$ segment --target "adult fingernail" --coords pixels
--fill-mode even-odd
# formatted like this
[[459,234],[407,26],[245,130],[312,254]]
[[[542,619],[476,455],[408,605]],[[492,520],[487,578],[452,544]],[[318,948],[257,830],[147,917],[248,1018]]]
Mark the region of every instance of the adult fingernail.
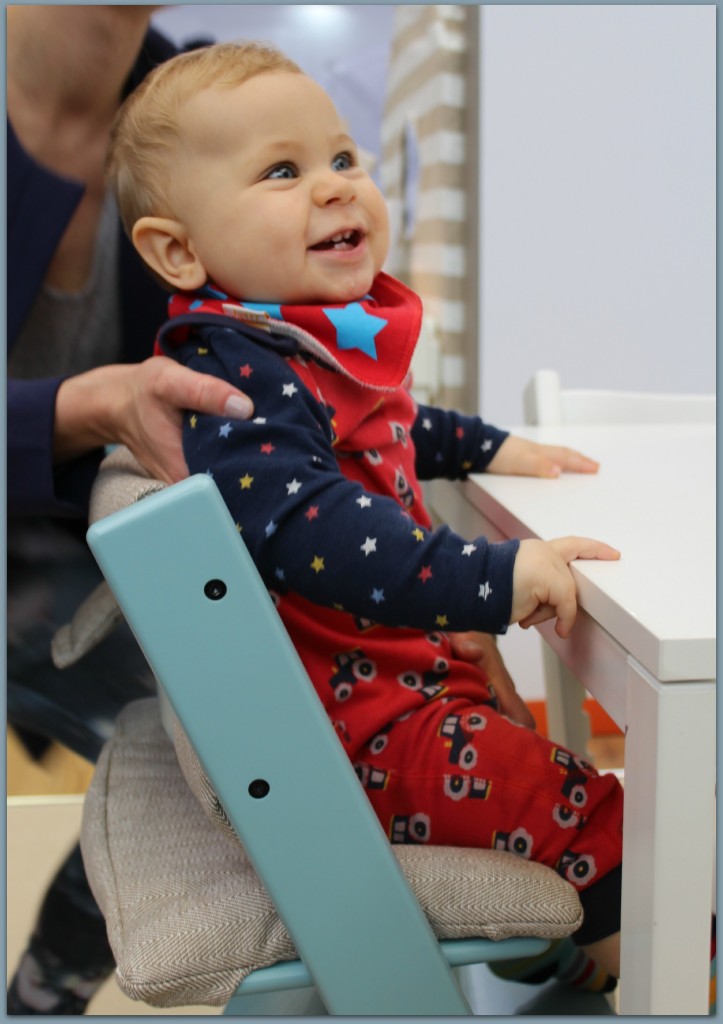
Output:
[[231,395],[228,399],[224,407],[224,414],[235,419],[248,419],[253,413],[254,409],[252,401],[245,396],[237,395]]

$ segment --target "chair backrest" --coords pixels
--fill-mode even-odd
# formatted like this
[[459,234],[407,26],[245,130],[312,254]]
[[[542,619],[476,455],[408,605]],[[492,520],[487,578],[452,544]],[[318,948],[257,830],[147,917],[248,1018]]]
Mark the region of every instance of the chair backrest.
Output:
[[536,372],[526,387],[523,398],[525,422],[530,425],[551,426],[565,424],[590,425],[612,423],[626,425],[666,423],[710,423],[716,420],[716,394],[673,394],[583,389],[563,389],[557,371],[541,370]]
[[274,901],[330,1012],[339,1015],[374,1013],[381,992],[388,1015],[465,1015],[469,1013],[428,922],[414,896],[280,620],[212,478],[196,475],[94,524],[87,539],[146,656],[193,745],[223,807]]

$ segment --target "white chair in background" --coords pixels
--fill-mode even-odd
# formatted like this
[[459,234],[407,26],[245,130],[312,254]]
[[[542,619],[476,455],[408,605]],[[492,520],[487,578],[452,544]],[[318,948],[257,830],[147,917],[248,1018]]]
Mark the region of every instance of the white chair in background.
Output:
[[611,423],[625,425],[667,423],[710,423],[716,420],[716,394],[673,394],[608,390],[576,389],[562,389],[558,372],[551,370],[538,370],[526,387],[523,398],[526,424],[544,426],[564,424],[589,425]]
[[[613,424],[630,425],[665,423],[714,423],[716,419],[716,394],[671,394],[607,390],[563,389],[557,371],[539,369],[528,383],[523,396],[525,423],[536,426]],[[581,711],[586,692],[579,682],[562,663],[548,645],[543,643],[542,648],[545,682],[548,735],[557,742],[581,754],[585,753],[590,733],[588,716]]]

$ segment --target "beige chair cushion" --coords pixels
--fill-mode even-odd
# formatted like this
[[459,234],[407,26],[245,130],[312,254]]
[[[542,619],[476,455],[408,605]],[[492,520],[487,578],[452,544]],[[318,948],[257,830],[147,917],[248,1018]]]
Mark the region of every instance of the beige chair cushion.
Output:
[[[120,986],[126,994],[156,1006],[225,1005],[243,979],[254,969],[297,957],[294,946],[238,840],[214,827],[186,784],[171,743],[161,725],[157,701],[153,698],[130,704],[119,717],[116,733],[104,748],[86,798],[81,843],[90,884],[106,919]],[[436,934],[441,938],[484,937],[499,939],[516,935],[559,937],[575,931],[582,922],[582,909],[576,891],[552,870],[506,852],[436,847],[397,846],[393,849]]]
[[[102,582],[77,609],[71,622],[61,627],[54,636],[51,645],[51,652],[54,663],[60,669],[73,665],[97,645],[123,621],[123,616],[107,583]],[[119,446],[103,460],[92,489],[89,510],[89,522],[93,523],[160,490],[165,486],[161,481],[154,479],[126,448]]]

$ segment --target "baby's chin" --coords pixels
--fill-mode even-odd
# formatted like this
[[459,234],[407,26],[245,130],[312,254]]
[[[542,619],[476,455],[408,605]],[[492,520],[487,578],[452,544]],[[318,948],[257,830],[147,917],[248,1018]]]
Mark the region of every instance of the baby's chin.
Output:
[[369,295],[375,278],[371,277],[366,281],[361,283],[357,282],[349,286],[340,286],[324,291],[307,293],[305,297],[299,298],[294,302],[290,301],[286,304],[293,305],[342,305],[361,301]]
[[284,304],[291,305],[343,305],[363,301],[369,294],[379,272],[368,266],[364,268],[352,268],[349,272],[326,275],[326,279],[309,280],[305,282],[295,291],[289,288],[289,296]]

